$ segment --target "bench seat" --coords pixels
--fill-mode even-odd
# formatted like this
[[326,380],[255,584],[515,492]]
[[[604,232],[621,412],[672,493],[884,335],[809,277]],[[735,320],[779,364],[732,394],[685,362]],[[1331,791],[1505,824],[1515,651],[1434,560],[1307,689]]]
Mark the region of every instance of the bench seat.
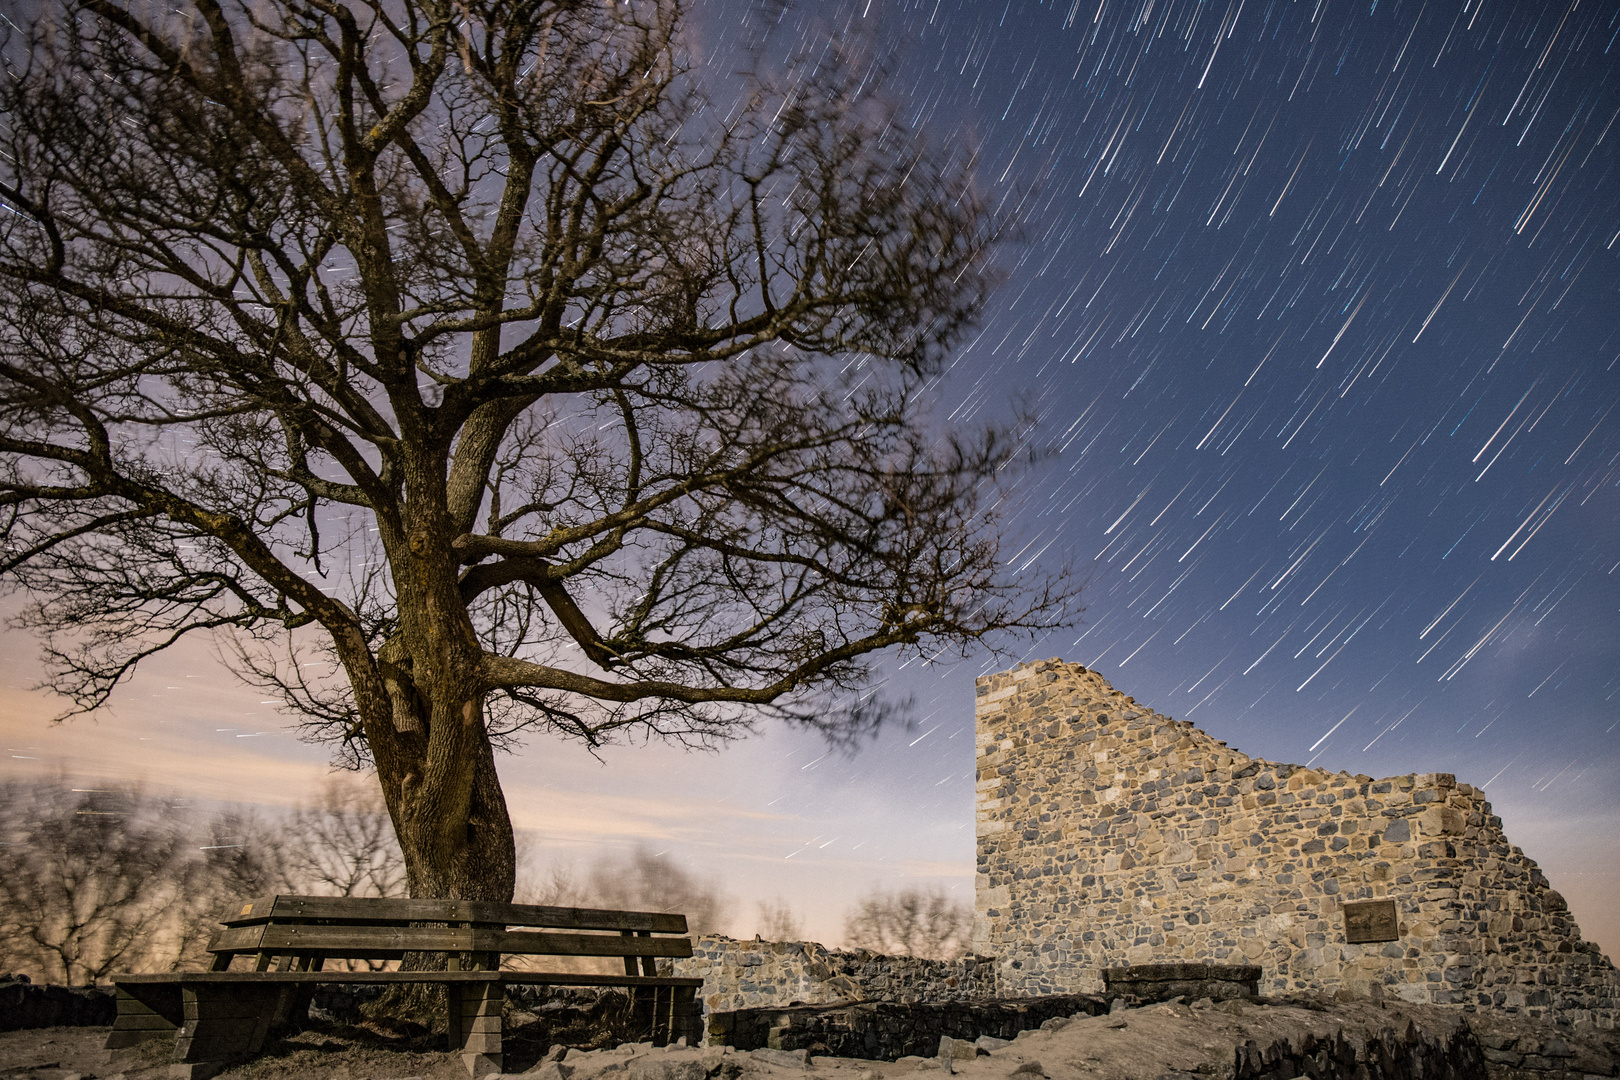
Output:
[[586,973],[552,973],[502,969],[429,972],[393,971],[333,971],[189,972],[154,974],[119,974],[115,976],[117,984],[226,984],[235,983],[298,984],[386,984],[488,982],[566,986],[636,987],[700,987],[701,978],[624,976]]
[[[202,1080],[259,1051],[271,1030],[304,1019],[316,984],[442,985],[447,989],[449,1041],[475,1079],[503,1070],[501,1012],[505,986],[514,984],[630,988],[633,1024],[657,1045],[699,1033],[694,1001],[702,979],[656,975],[656,959],[691,956],[690,939],[651,935],[687,932],[684,915],[448,901],[276,895],[252,900],[231,911],[209,944],[214,971],[114,975],[119,1013],[105,1047],[116,1050],[148,1039],[174,1037],[174,1080]],[[501,969],[501,956],[619,957],[625,965],[625,975]],[[407,953],[443,955],[447,971],[322,971],[328,960],[402,960]],[[254,969],[230,971],[232,961],[251,958]]]

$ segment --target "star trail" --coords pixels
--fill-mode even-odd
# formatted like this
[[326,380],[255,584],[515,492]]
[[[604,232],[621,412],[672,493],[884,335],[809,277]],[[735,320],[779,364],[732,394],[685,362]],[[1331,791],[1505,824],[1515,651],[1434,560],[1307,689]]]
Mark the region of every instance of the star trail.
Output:
[[[717,0],[692,11],[697,72],[723,95],[755,57],[856,57],[920,137],[970,158],[989,205],[1015,228],[996,258],[1002,285],[939,381],[939,422],[966,426],[1033,412],[1032,447],[1052,453],[1019,479],[1006,547],[1010,567],[1069,565],[1087,586],[1081,623],[994,658],[895,662],[884,689],[915,700],[914,724],[847,758],[804,736],[774,734],[701,762],[639,747],[607,751],[608,770],[547,743],[501,764],[516,805],[537,804],[540,844],[601,842],[607,820],[689,846],[746,892],[780,892],[809,914],[811,934],[836,940],[836,918],[817,909],[895,875],[938,879],[972,892],[973,676],[1054,655],[1095,668],[1124,692],[1260,757],[1373,775],[1442,770],[1486,789],[1513,839],[1542,862],[1591,937],[1620,946],[1620,628],[1620,1],[1592,0],[861,0],[793,5]],[[666,791],[634,812],[628,800],[559,825],[552,792]],[[271,740],[233,741],[232,753],[270,753]]]
[[[1248,0],[863,3],[795,8],[769,27],[769,40],[813,53],[818,44],[870,39],[893,66],[906,120],[930,139],[972,148],[991,201],[1017,219],[1021,239],[1002,254],[1006,282],[942,385],[951,421],[973,424],[1023,399],[1040,413],[1039,442],[1060,452],[1024,479],[1010,552],[1073,566],[1089,583],[1082,625],[1039,641],[1021,657],[1061,656],[1096,668],[1125,692],[1265,757],[1371,774],[1449,770],[1530,816],[1568,821],[1620,810],[1620,527],[1620,177],[1620,5]],[[894,677],[933,716],[970,729],[971,675],[1011,665],[1004,659]],[[898,776],[913,772],[917,799],[944,769],[972,775],[964,745],[927,760],[886,742],[876,752]],[[715,43],[713,64],[751,32],[742,17]],[[939,811],[966,814],[966,783]]]

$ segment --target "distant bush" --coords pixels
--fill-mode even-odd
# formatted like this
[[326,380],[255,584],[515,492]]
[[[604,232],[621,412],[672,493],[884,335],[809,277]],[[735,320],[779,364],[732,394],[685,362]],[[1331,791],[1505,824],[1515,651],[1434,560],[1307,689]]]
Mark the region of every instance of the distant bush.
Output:
[[724,933],[732,920],[733,902],[713,882],[707,881],[641,844],[626,854],[601,854],[582,870],[570,866],[554,866],[543,882],[519,888],[519,902],[624,910],[684,913],[691,934]]
[[850,948],[862,948],[888,955],[906,955],[939,960],[954,959],[967,951],[971,930],[972,910],[966,903],[950,900],[942,890],[924,891],[912,888],[893,893],[874,892],[863,899],[846,914],[845,945]]
[[757,935],[765,940],[782,942],[803,940],[803,927],[798,917],[786,900],[778,896],[771,901],[761,901],[757,904],[759,915]]

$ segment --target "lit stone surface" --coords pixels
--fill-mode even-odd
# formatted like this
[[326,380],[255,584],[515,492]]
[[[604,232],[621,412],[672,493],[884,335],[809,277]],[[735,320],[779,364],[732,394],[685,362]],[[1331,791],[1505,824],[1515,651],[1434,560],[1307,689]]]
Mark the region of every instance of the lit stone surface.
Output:
[[[1003,995],[1100,992],[1102,967],[1183,961],[1260,965],[1262,994],[1307,991],[1483,1008],[1613,1027],[1620,1004],[1620,974],[1579,929],[1534,862],[1509,843],[1483,795],[1446,773],[1417,774],[1380,779],[1253,759],[1188,724],[1157,715],[1082,666],[1052,659],[978,679],[976,712],[978,865],[973,953],[996,958],[998,990]],[[1388,898],[1396,903],[1399,940],[1359,945],[1345,941],[1344,903]]]

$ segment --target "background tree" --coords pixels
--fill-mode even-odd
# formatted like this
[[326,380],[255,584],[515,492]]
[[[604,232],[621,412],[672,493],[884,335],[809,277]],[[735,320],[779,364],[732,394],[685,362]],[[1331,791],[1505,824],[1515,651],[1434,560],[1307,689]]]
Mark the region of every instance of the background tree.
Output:
[[376,784],[357,777],[341,776],[328,779],[313,802],[302,805],[291,815],[287,830],[286,877],[298,883],[299,890],[321,895],[358,896],[404,896],[404,858],[393,832],[386,805]]
[[[289,893],[314,892],[293,874],[291,853],[303,846],[303,838],[286,833],[285,822],[267,822],[249,809],[229,806],[199,827],[192,821],[178,821],[189,839],[182,874],[187,887],[175,901],[171,927],[154,939],[144,967],[203,970],[214,960],[205,947],[220,928],[219,917],[245,898],[280,892]],[[153,954],[161,950],[162,961],[155,961]]]
[[802,923],[787,901],[779,896],[772,900],[758,902],[758,924],[757,935],[768,941],[804,941]]
[[853,948],[863,948],[887,955],[908,955],[938,960],[953,959],[967,951],[971,934],[972,911],[967,903],[952,900],[941,890],[923,890],[910,888],[891,893],[875,892],[862,899],[845,917],[845,946]]
[[222,914],[244,898],[278,892],[335,895],[401,895],[404,863],[375,784],[356,777],[331,781],[289,814],[264,817],[234,804],[204,812],[185,799],[155,794],[132,785],[99,786],[66,780],[6,783],[0,790],[0,802],[9,812],[0,827],[0,971],[19,971],[54,982],[96,983],[113,971],[202,969],[213,959],[205,950]]
[[582,868],[574,864],[553,863],[540,880],[523,891],[522,903],[680,913],[687,916],[689,931],[695,935],[725,932],[731,921],[734,903],[715,882],[680,865],[677,861],[640,844],[627,852],[598,854]]
[[227,633],[244,676],[272,689],[350,764],[373,764],[401,845],[410,895],[510,899],[515,847],[492,751],[526,727],[595,744],[622,734],[711,746],[773,716],[848,738],[870,727],[883,708],[855,695],[882,649],[937,655],[1005,631],[1039,631],[1063,620],[1072,595],[1063,579],[1017,580],[1001,565],[997,512],[1017,441],[940,437],[921,408],[932,379],[982,303],[991,226],[960,159],[932,154],[826,49],[779,80],[730,78],[707,100],[673,2],[553,0],[195,0],[186,8],[71,0],[5,42],[0,113],[0,471],[4,576],[35,599],[20,620],[42,634],[53,686],[83,712],[99,707],[140,659],[196,631]]
[[686,915],[689,932],[694,935],[721,933],[730,925],[734,903],[711,882],[689,871],[644,845],[639,845],[626,854],[601,856],[590,865],[582,892],[587,906],[626,910],[674,912]]
[[[684,867],[667,855],[640,844],[628,852],[601,852],[583,866],[554,861],[537,880],[532,877],[519,889],[519,902],[545,905],[684,913],[687,917],[688,929],[694,935],[724,933],[730,927],[734,903],[718,882]],[[548,957],[543,965],[546,969],[615,974],[622,973],[622,961],[588,957]],[[513,958],[521,967],[529,963],[523,958]]]
[[129,964],[162,960],[152,946],[177,931],[176,912],[186,895],[192,867],[184,832],[160,803],[133,787],[74,791],[64,783],[10,783],[0,793],[6,807],[4,868],[0,880],[0,966],[7,971],[35,971],[49,981],[74,985],[93,984]]

